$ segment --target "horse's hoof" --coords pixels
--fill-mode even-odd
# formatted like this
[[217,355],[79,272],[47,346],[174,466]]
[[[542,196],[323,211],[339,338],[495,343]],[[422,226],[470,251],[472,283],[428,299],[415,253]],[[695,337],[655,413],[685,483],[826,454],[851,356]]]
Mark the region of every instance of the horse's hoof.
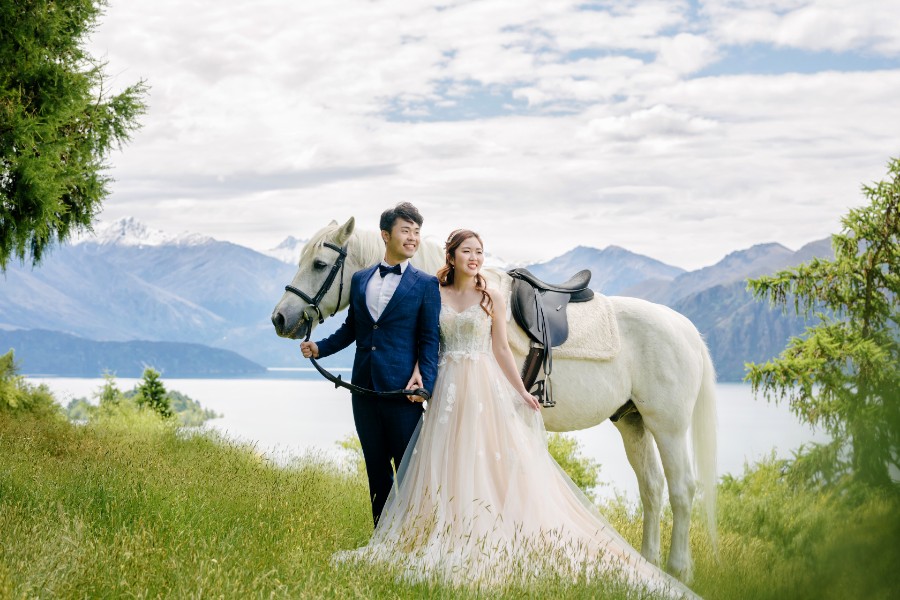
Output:
[[676,578],[686,585],[690,585],[693,580],[693,574],[692,565],[688,564],[689,565],[676,566],[670,561],[667,567],[667,571]]
[[651,551],[642,551],[642,556],[650,563],[655,566],[659,568],[661,566],[660,553]]

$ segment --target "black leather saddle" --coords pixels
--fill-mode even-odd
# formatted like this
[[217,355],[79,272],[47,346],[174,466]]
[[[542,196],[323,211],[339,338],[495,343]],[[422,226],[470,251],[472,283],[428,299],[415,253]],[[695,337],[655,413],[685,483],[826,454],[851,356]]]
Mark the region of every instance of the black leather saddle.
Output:
[[594,292],[588,287],[591,277],[590,270],[582,270],[563,284],[551,284],[544,282],[536,277],[526,269],[520,268],[507,272],[513,278],[511,302],[513,315],[517,323],[533,341],[551,347],[563,345],[568,336],[568,324],[566,308],[570,302],[584,302],[593,298]]
[[[552,348],[560,346],[567,340],[569,331],[566,307],[571,302],[585,302],[594,298],[594,292],[588,287],[591,277],[590,270],[582,270],[562,284],[550,284],[539,279],[526,269],[518,268],[507,272],[512,277],[511,310],[516,323],[527,333],[532,343],[523,368],[522,376],[525,387],[538,397],[543,405],[549,407],[554,405],[549,385],[549,377],[552,371]],[[538,388],[533,390],[541,365],[545,374],[544,380],[537,382]]]

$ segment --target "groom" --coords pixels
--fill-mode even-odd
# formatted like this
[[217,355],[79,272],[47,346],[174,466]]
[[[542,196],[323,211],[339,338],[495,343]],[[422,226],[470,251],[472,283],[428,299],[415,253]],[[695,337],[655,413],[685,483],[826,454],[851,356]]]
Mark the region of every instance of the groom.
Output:
[[[405,202],[382,213],[380,221],[381,236],[385,244],[384,258],[380,264],[354,273],[351,283],[349,311],[345,322],[334,334],[317,342],[303,342],[300,347],[304,357],[322,358],[331,355],[356,342],[356,350],[351,381],[354,385],[377,391],[416,388],[421,387],[431,393],[434,387],[438,363],[440,295],[437,278],[411,267],[409,260],[418,249],[423,218],[412,204]],[[398,467],[423,410],[418,396],[384,397],[354,394],[352,400],[354,420],[366,464],[373,517],[377,523],[393,483],[392,461]],[[414,375],[414,367],[418,361],[421,376]]]

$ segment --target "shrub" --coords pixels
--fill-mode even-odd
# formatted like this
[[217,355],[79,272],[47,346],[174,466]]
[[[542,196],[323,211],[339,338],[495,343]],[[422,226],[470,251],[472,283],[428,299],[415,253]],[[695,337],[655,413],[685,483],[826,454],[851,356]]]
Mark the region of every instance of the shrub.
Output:
[[48,388],[42,385],[36,386],[28,384],[22,376],[18,375],[18,370],[14,358],[14,350],[10,351],[0,357],[0,412],[7,412],[16,413],[27,412],[44,415],[60,415],[59,408]]
[[548,448],[551,455],[571,479],[585,494],[592,501],[597,501],[593,491],[598,485],[601,465],[589,457],[582,456],[579,442],[574,438],[558,433],[549,433],[548,438]]

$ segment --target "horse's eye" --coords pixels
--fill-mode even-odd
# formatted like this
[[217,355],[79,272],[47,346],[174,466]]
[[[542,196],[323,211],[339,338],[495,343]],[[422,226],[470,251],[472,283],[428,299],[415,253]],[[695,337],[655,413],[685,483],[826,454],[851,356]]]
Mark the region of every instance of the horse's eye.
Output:
[[322,260],[318,259],[314,260],[313,265],[315,269],[320,270],[324,269],[328,266],[326,262]]

